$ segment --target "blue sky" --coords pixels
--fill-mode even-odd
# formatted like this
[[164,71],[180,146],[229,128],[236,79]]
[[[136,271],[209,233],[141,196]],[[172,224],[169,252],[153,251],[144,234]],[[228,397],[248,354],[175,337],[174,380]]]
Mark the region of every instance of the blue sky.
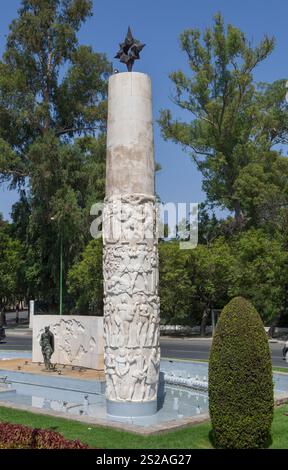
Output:
[[[217,11],[221,11],[227,23],[231,23],[243,30],[254,43],[258,42],[265,34],[274,35],[276,39],[276,49],[267,61],[259,66],[256,72],[256,80],[261,81],[271,81],[281,78],[288,78],[288,1],[281,0],[244,0],[240,2],[228,0],[107,0],[94,0],[94,16],[85,23],[79,35],[80,43],[92,45],[95,51],[104,52],[119,70],[124,72],[124,67],[113,59],[118,47],[118,43],[123,40],[129,23],[135,37],[147,44],[141,55],[141,60],[135,63],[134,70],[149,73],[153,84],[153,105],[155,122],[161,108],[172,108],[179,117],[181,112],[174,108],[170,100],[173,89],[168,76],[170,72],[179,68],[187,70],[186,58],[179,46],[179,35],[184,29],[197,27],[201,30],[211,24],[213,16]],[[188,202],[202,202],[206,197],[201,190],[201,176],[187,154],[183,153],[177,145],[162,140],[156,121],[155,124],[155,159],[163,166],[156,179],[157,191],[163,201]],[[0,53],[4,51],[9,22],[17,16],[20,0],[1,0]],[[17,198],[17,194],[0,187],[0,211],[8,219],[12,204]]]

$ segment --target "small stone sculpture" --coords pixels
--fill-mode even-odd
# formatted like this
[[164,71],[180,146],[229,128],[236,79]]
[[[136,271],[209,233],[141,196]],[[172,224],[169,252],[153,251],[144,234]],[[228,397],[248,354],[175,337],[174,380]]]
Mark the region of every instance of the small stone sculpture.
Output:
[[52,370],[53,366],[50,361],[51,357],[54,352],[54,336],[52,332],[50,331],[50,327],[46,325],[45,329],[40,338],[40,344],[46,370]]

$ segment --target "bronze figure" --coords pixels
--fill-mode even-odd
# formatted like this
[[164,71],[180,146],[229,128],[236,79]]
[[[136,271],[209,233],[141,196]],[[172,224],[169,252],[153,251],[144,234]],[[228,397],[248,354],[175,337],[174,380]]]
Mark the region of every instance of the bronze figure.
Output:
[[50,370],[53,369],[53,365],[52,365],[50,360],[52,355],[54,352],[54,336],[52,332],[50,331],[50,327],[46,325],[45,329],[40,338],[40,344],[46,370]]

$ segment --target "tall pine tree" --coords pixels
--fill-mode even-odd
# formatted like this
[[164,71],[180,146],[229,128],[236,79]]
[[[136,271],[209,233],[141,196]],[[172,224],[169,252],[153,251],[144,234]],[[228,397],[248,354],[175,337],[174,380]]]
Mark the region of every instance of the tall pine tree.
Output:
[[[257,85],[254,78],[254,71],[271,53],[274,47],[274,39],[265,37],[256,47],[252,47],[242,31],[231,25],[225,26],[221,14],[216,14],[213,27],[206,29],[202,36],[198,29],[190,29],[183,32],[180,38],[181,46],[188,58],[190,73],[185,75],[181,70],[171,73],[170,77],[175,87],[174,102],[192,118],[186,122],[173,117],[170,110],[162,110],[159,120],[163,137],[181,145],[191,156],[203,176],[203,187],[210,203],[234,212],[236,224],[241,226],[258,208],[259,199],[251,201],[251,193],[249,185],[249,168],[253,170],[255,176],[254,181],[264,203],[265,191],[261,190],[262,180],[268,181],[270,186],[276,182],[273,171],[281,166],[274,163],[271,153],[275,145],[284,144],[288,142],[288,107],[285,101],[285,80],[280,80],[271,85]],[[243,191],[243,181],[247,178],[248,194]],[[259,164],[262,170],[258,169]]]

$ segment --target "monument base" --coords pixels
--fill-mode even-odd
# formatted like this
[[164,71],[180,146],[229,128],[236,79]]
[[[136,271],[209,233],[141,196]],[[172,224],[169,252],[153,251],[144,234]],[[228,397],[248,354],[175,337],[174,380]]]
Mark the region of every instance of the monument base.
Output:
[[126,417],[134,417],[149,416],[154,415],[157,411],[157,400],[150,401],[144,402],[127,402],[113,401],[107,399],[106,402],[107,414],[111,416]]

